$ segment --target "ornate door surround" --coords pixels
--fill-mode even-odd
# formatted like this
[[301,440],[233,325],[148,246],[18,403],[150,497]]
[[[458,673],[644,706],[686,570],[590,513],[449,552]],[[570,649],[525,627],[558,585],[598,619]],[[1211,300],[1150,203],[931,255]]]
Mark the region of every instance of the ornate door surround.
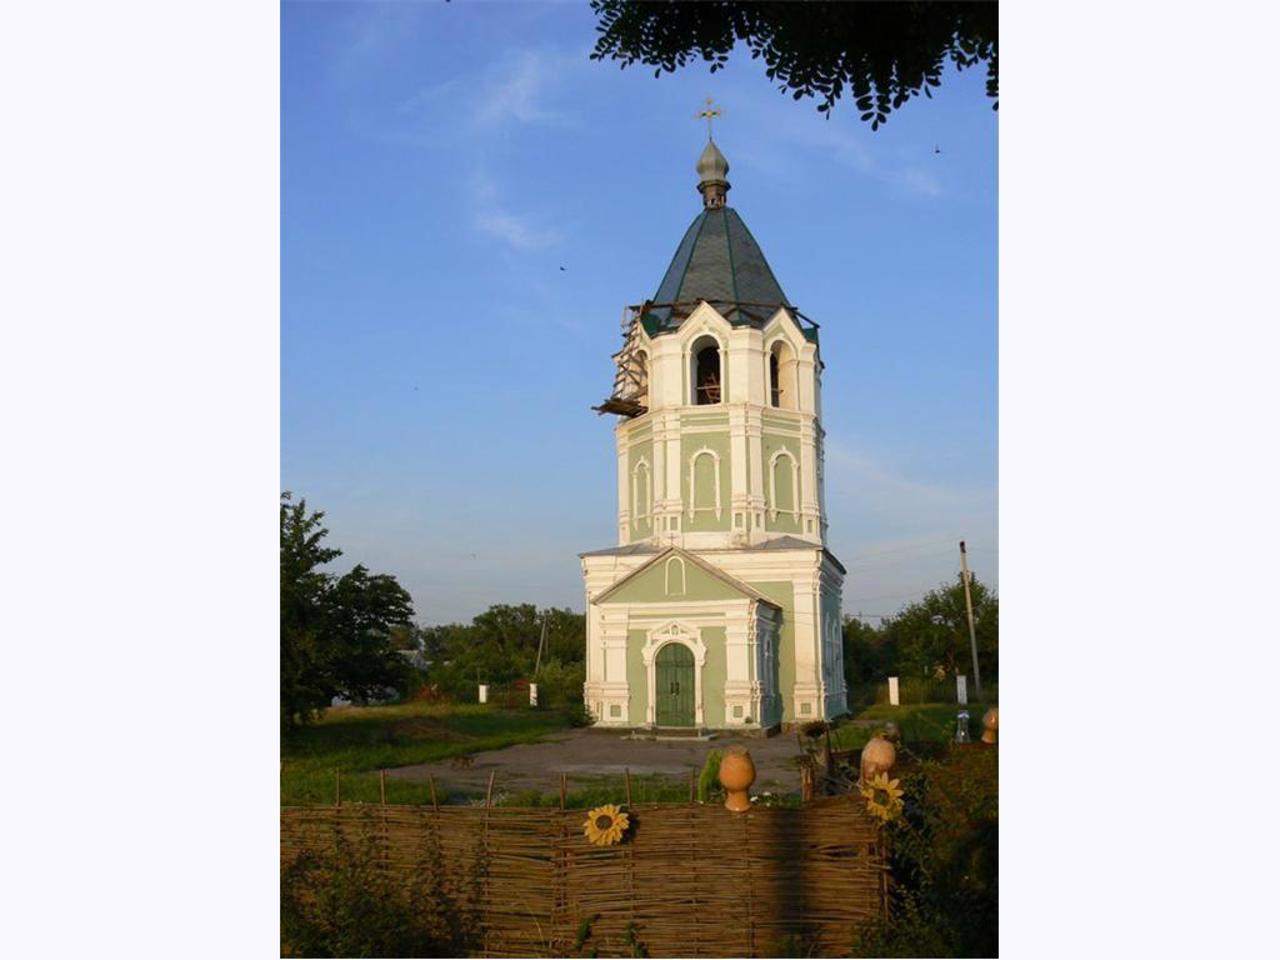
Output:
[[679,643],[690,649],[694,657],[694,723],[697,728],[704,727],[703,668],[705,664],[707,649],[701,638],[699,629],[679,621],[671,621],[647,633],[647,641],[641,652],[647,676],[647,706],[646,721],[650,727],[656,726],[656,656],[659,649],[670,643]]

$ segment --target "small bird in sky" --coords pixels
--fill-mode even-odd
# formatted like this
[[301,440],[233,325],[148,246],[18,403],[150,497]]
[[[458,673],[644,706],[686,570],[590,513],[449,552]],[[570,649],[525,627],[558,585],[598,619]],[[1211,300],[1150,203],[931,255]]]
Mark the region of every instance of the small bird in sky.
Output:
[[935,155],[940,155],[942,151],[941,151],[939,146],[935,144]]
[[561,272],[565,272],[566,268],[564,266],[560,266],[559,269]]

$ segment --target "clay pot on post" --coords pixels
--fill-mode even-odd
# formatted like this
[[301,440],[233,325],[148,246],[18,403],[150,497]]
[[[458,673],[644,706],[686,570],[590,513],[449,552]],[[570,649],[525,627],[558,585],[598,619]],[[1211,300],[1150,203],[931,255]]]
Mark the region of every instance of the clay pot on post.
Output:
[[982,742],[988,744],[995,744],[997,741],[998,711],[996,707],[992,707],[984,713],[983,722],[984,729],[981,739]]
[[867,783],[879,773],[888,773],[896,762],[896,750],[892,743],[880,736],[876,736],[871,739],[862,750],[860,760],[860,782]]
[[730,747],[721,760],[719,771],[719,781],[726,791],[725,808],[735,812],[743,812],[752,808],[748,792],[757,775],[754,763],[748,751],[741,747]]

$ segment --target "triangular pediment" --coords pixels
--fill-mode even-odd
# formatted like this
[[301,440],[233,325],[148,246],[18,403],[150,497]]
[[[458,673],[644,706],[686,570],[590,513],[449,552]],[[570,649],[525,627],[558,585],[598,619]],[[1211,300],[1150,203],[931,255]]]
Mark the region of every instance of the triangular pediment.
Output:
[[669,547],[591,599],[593,603],[702,602],[742,599],[755,600],[773,607],[779,606],[756,589],[705,560],[679,547]]

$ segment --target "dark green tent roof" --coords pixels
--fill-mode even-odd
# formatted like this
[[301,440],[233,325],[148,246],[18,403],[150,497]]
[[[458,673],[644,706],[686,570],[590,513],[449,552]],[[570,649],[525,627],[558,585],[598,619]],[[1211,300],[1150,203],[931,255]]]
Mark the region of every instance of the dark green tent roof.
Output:
[[[763,255],[759,246],[736,211],[728,207],[703,209],[689,227],[652,301],[656,305],[707,301],[734,325],[749,324],[762,325],[781,306],[791,306]],[[689,309],[674,310],[669,306],[653,306],[644,315],[645,326],[650,335],[676,329]]]

